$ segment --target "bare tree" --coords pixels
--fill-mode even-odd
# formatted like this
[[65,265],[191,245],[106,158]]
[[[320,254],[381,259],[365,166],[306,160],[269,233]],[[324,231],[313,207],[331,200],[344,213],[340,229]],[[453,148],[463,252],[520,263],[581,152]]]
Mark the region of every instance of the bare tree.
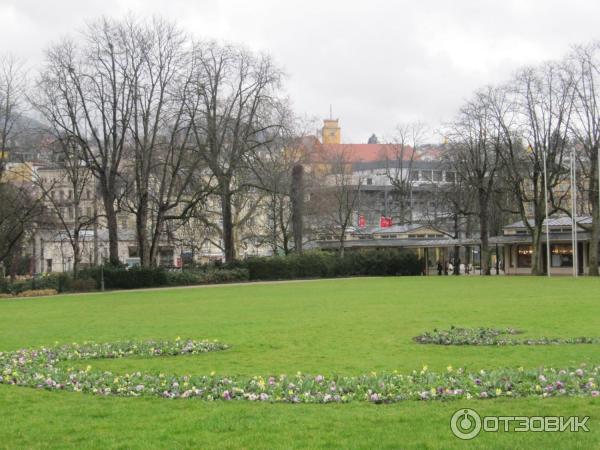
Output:
[[492,195],[495,189],[496,177],[501,162],[500,155],[502,142],[498,127],[493,114],[493,110],[488,100],[489,96],[493,95],[491,87],[476,94],[475,98],[462,107],[456,119],[449,128],[448,133],[449,142],[448,157],[458,177],[462,180],[465,189],[470,190],[476,193],[476,213],[479,220],[479,231],[481,243],[481,259],[482,273],[490,276],[489,257],[489,226]]
[[25,106],[25,75],[22,63],[16,58],[10,55],[1,55],[0,60],[0,263],[4,264],[10,257],[17,254],[28,234],[32,231],[35,221],[42,212],[40,201],[32,196],[30,182],[25,176],[32,167],[24,167],[24,172],[16,173],[7,173],[7,162],[16,146],[15,141],[17,137],[17,126],[22,117]]
[[505,88],[496,90],[491,102],[497,122],[501,131],[504,149],[501,154],[515,197],[515,207],[532,237],[532,274],[543,274],[542,242],[543,226],[547,207],[549,216],[559,210],[566,194],[557,188],[564,179],[567,171],[565,164],[566,150],[569,144],[568,136],[573,106],[573,83],[556,64],[548,63],[538,68],[528,68],[520,71],[510,85]]
[[588,181],[582,188],[587,191],[587,196],[592,219],[589,253],[589,275],[598,276],[599,272],[598,265],[600,229],[600,205],[599,188],[600,152],[600,94],[599,90],[600,76],[600,42],[595,42],[589,45],[575,47],[567,59],[566,68],[574,79],[574,113],[570,125],[582,162],[580,166],[583,171],[583,179]]
[[[282,251],[287,255],[293,250],[301,252],[303,231],[302,227],[303,175],[303,164],[307,156],[303,145],[304,127],[300,120],[295,117],[287,104],[282,103],[280,109],[280,127],[273,127],[270,132],[276,134],[268,138],[253,159],[251,166],[257,181],[256,187],[265,193],[264,204],[264,209],[267,219],[262,232],[258,232],[265,243],[269,244],[274,254]],[[302,172],[299,177],[298,171]]]
[[292,223],[292,229],[294,241],[294,248],[297,253],[302,253],[303,249],[303,236],[304,226],[303,222],[304,210],[304,168],[302,164],[295,164],[292,169],[291,192],[291,203],[292,213],[291,217]]
[[120,174],[133,107],[134,93],[131,84],[136,64],[141,64],[141,60],[131,55],[127,40],[127,20],[123,22],[106,18],[87,24],[77,41],[66,39],[50,48],[46,54],[46,64],[39,79],[37,96],[34,101],[35,105],[52,127],[78,143],[83,150],[89,167],[98,181],[106,218],[109,238],[109,257],[112,264],[119,264],[117,223],[118,201],[122,193],[122,182]]
[[97,223],[97,212],[93,205],[96,193],[95,179],[85,161],[85,156],[79,142],[68,137],[57,136],[54,154],[57,161],[56,166],[43,170],[39,170],[34,175],[33,182],[36,189],[40,192],[47,210],[54,221],[46,224],[61,230],[60,234],[68,244],[72,253],[73,261],[73,277],[77,278],[80,268],[84,246],[90,239],[87,232]]
[[151,23],[127,21],[122,25],[124,40],[130,60],[131,74],[128,81],[133,98],[131,116],[129,121],[131,149],[129,170],[132,182],[128,194],[128,209],[136,216],[136,231],[139,253],[142,266],[156,265],[161,237],[164,233],[166,222],[174,220],[186,220],[198,202],[207,198],[199,153],[193,144],[191,125],[196,118],[200,100],[194,83],[197,69],[195,59],[186,35],[172,23],[155,18]]
[[412,222],[412,209],[410,203],[413,185],[412,174],[413,163],[415,159],[417,148],[421,144],[426,131],[426,127],[423,123],[415,122],[416,123],[399,124],[396,129],[396,134],[391,143],[393,149],[391,153],[383,155],[386,163],[386,175],[394,189],[397,202],[398,212],[398,219],[400,223]]
[[24,185],[20,183],[8,182],[2,182],[0,185],[0,264],[6,266],[7,261],[13,256],[17,255],[24,244],[27,237],[32,235],[35,228],[36,220],[38,222],[43,213],[43,206],[39,198],[35,198],[31,193],[30,181]]
[[11,55],[0,55],[0,182],[2,181],[2,177],[5,170],[5,163],[9,156],[10,146],[14,136],[16,122],[21,118],[24,106],[25,94],[24,70],[21,62]]
[[231,46],[221,46],[215,43],[197,45],[196,52],[198,67],[196,84],[201,100],[201,107],[194,123],[194,133],[196,144],[205,163],[216,180],[221,202],[222,238],[226,262],[236,258],[233,201],[235,195],[245,189],[244,181],[253,177],[244,176],[244,172],[252,172],[249,167],[258,151],[273,134],[268,132],[273,128],[280,127],[278,110],[281,73],[267,55],[255,55],[245,50]]
[[353,173],[352,166],[351,154],[348,148],[342,145],[339,149],[334,150],[331,154],[325,156],[328,169],[324,176],[312,190],[311,195],[311,214],[317,222],[316,233],[334,236],[339,244],[339,256],[344,257],[347,234],[353,224],[359,203],[362,185],[364,184],[364,177]]

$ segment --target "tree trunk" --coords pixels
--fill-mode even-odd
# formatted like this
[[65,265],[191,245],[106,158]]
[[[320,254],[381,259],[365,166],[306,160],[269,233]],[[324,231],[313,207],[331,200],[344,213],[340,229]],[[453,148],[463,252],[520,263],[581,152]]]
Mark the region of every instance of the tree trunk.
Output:
[[235,248],[235,242],[233,226],[232,207],[232,195],[229,188],[229,182],[221,183],[221,199],[222,219],[223,223],[222,226],[223,244],[224,248],[225,262],[232,262],[236,259]]
[[599,242],[600,226],[599,209],[596,200],[596,203],[592,209],[593,217],[590,242],[589,247],[589,276],[599,276],[598,264]]
[[148,267],[152,266],[152,257],[149,250],[147,225],[148,217],[148,199],[147,194],[140,195],[136,216],[136,232],[138,244],[138,252],[140,259],[140,263],[142,267]]
[[163,223],[165,223],[165,213],[163,209],[159,209],[156,215],[152,237],[148,252],[148,257],[149,261],[148,263],[148,267],[156,267],[158,263],[160,247],[160,240],[163,229]]
[[589,202],[591,203],[592,215],[592,225],[589,249],[589,275],[594,276],[599,276],[598,262],[598,250],[600,230],[600,211],[598,186],[599,186],[597,159],[598,149],[594,148],[591,156],[590,181]]
[[279,206],[279,226],[281,230],[282,238],[282,247],[285,255],[288,255],[290,253],[289,244],[288,229],[289,231],[289,223],[286,228],[284,213],[285,215],[285,210],[284,206],[283,201],[280,201]]
[[292,230],[294,238],[294,246],[296,252],[301,253],[303,245],[303,207],[304,197],[303,174],[303,167],[300,163],[293,167],[292,172],[291,200],[292,202]]
[[113,265],[120,265],[118,250],[118,234],[117,217],[115,207],[115,200],[113,195],[104,188],[103,197],[104,208],[107,220],[109,243],[109,262]]
[[79,232],[78,230],[74,231],[77,233],[74,237],[73,244],[73,278],[76,279],[78,278],[79,271],[81,259],[81,250],[78,236]]
[[460,257],[459,259],[460,250],[459,246],[454,246],[454,250],[453,257],[454,258],[453,273],[455,275],[460,275],[460,263],[459,265]]
[[479,195],[479,214],[480,230],[481,250],[480,261],[482,274],[487,275],[491,275],[489,263],[489,232],[488,228],[489,222],[489,213],[488,196],[485,191],[480,190]]
[[[531,271],[532,275],[543,275],[544,272],[543,267],[543,259],[541,242],[542,232],[542,226],[536,225],[533,230],[532,243],[532,258]],[[535,222],[539,224],[539,219]]]

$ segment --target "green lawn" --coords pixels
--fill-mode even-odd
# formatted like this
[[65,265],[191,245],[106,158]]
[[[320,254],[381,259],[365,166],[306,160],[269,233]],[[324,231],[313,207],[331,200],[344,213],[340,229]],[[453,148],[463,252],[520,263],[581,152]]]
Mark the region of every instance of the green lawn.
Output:
[[[436,327],[463,326],[513,327],[525,330],[525,337],[600,336],[600,279],[508,277],[417,277],[413,278],[377,278],[114,293],[32,299],[0,300],[0,351],[84,340],[107,342],[129,339],[171,339],[182,337],[217,339],[231,345],[231,350],[200,355],[163,358],[90,361],[93,368],[122,373],[135,370],[183,374],[264,375],[293,374],[299,371],[315,374],[357,374],[396,370],[408,372],[428,364],[429,370],[444,370],[449,365],[473,370],[502,367],[561,367],[600,363],[600,345],[575,345],[488,347],[417,345],[411,337]],[[0,384],[0,447],[143,448],[211,448],[215,447],[246,448],[408,448],[537,448],[600,448],[600,398],[510,399],[433,402],[409,401],[388,406],[358,402],[350,404],[305,405],[140,398],[101,398],[85,394],[43,391]],[[452,436],[448,421],[455,410],[468,405],[484,415],[591,415],[590,433],[484,433],[472,441],[463,442]]]

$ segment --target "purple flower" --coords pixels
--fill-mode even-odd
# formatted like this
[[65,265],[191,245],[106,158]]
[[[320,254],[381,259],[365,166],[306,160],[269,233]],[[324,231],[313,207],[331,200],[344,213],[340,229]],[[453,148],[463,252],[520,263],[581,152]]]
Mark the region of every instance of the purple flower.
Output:
[[479,396],[481,398],[487,398],[488,396],[487,392],[484,391],[480,393]]
[[318,383],[319,383],[323,382],[324,378],[323,375],[318,375],[315,377],[315,381]]
[[481,385],[481,381],[478,377],[476,380],[475,378],[475,384],[477,385]]
[[594,397],[599,397],[600,395],[600,391],[594,390],[595,391],[591,391],[591,396]]
[[275,378],[271,376],[268,381],[269,385],[273,386],[276,382]]
[[380,398],[378,394],[377,393],[373,393],[372,395],[371,393],[370,400],[373,402],[379,402],[380,400]]
[[269,399],[269,395],[265,393],[261,393],[259,397],[261,401],[265,401]]
[[224,400],[231,400],[231,395],[229,391],[227,390],[223,392],[222,396]]

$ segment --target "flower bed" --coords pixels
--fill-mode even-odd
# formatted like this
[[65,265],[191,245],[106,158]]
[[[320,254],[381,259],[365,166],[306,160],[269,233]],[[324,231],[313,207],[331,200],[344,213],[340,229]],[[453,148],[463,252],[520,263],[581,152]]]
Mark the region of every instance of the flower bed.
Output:
[[435,329],[431,332],[427,332],[413,338],[416,343],[423,344],[452,345],[495,345],[499,346],[508,345],[536,345],[571,344],[595,344],[600,343],[600,338],[596,337],[548,338],[550,337],[543,337],[535,339],[527,338],[522,339],[511,337],[512,336],[523,333],[523,331],[510,328],[503,329],[487,328],[462,328],[452,327],[448,330],[439,330]]
[[427,368],[407,374],[393,373],[371,374],[354,377],[313,375],[304,374],[243,377],[227,377],[214,375],[170,375],[135,372],[119,375],[106,371],[69,367],[60,363],[102,358],[173,356],[225,350],[229,346],[218,342],[183,340],[178,338],[174,341],[123,342],[102,344],[90,343],[65,345],[0,353],[0,383],[52,390],[74,391],[106,396],[154,396],[166,398],[196,398],[209,401],[218,400],[238,400],[301,403],[318,403],[364,401],[384,403],[412,400],[481,399],[503,397],[599,396],[600,366],[559,369],[545,368],[536,370],[510,369],[470,372],[449,367],[443,372],[430,372]]

